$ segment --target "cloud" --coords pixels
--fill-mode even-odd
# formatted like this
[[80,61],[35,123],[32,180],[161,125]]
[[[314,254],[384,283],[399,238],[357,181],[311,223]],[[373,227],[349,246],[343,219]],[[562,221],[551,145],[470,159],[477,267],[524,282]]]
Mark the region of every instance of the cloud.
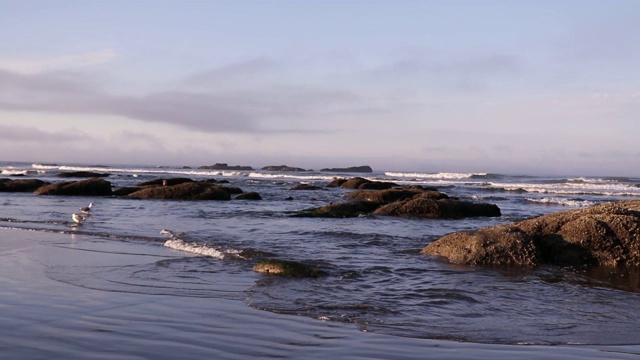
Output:
[[[15,111],[46,112],[73,114],[116,115],[144,122],[169,124],[197,131],[239,133],[277,133],[302,131],[294,122],[301,119],[314,118],[325,112],[345,109],[360,101],[358,96],[348,91],[325,89],[306,86],[274,86],[269,88],[238,91],[204,91],[166,90],[140,96],[111,95],[104,89],[86,78],[85,74],[74,72],[54,72],[35,74],[22,74],[0,70],[0,110]],[[307,126],[305,132],[311,131]]]
[[255,81],[255,77],[271,74],[278,70],[283,68],[283,65],[278,61],[268,58],[260,57],[225,65],[191,75],[185,79],[185,83],[191,85],[210,85],[219,86],[223,83],[235,82],[244,80]]
[[111,48],[79,54],[72,54],[47,57],[35,60],[0,60],[0,69],[3,69],[22,74],[33,74],[48,71],[81,67],[102,64],[109,62],[117,56],[116,52]]
[[80,132],[68,130],[69,131],[59,131],[51,132],[43,131],[37,128],[17,125],[4,125],[0,124],[0,139],[4,142],[21,142],[36,143],[40,144],[45,143],[52,144],[63,142],[87,141],[87,137],[86,134]]

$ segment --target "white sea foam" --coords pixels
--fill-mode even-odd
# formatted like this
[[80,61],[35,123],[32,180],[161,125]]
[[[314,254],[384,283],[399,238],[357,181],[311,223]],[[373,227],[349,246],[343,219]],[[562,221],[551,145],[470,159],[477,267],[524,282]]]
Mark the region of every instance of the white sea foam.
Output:
[[562,198],[554,197],[547,197],[543,198],[526,198],[526,200],[530,202],[537,203],[553,205],[558,205],[576,207],[586,207],[595,205],[596,203],[592,201],[584,200],[579,200]]
[[206,245],[194,243],[195,242],[187,242],[177,238],[171,238],[164,243],[164,246],[177,250],[211,257],[222,260],[228,255],[232,255],[238,257],[240,253],[240,250],[231,249],[221,250],[217,249],[214,247]]
[[551,184],[519,183],[498,183],[490,182],[488,186],[509,191],[522,191],[532,193],[566,195],[593,195],[616,196],[640,196],[640,188],[626,184],[616,182],[590,183],[578,182],[580,183],[555,183]]
[[413,173],[391,172],[385,172],[385,176],[398,177],[408,178],[427,179],[449,179],[453,180],[460,179],[468,179],[474,176],[486,176],[488,173],[448,173],[444,172],[434,173]]

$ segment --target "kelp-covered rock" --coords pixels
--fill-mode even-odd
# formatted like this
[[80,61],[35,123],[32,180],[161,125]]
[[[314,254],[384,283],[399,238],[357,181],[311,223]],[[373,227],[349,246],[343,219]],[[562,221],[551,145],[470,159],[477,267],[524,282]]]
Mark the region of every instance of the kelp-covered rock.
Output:
[[83,196],[108,196],[112,195],[112,190],[110,182],[100,178],[85,179],[87,180],[62,182],[54,183],[40,187],[34,193],[37,195],[60,195]]
[[161,199],[184,200],[231,200],[230,192],[218,185],[201,182],[192,182],[186,182],[171,186],[156,186],[143,188],[128,195],[129,198],[136,199]]
[[335,179],[326,186],[329,187],[339,187],[345,189],[366,189],[379,190],[388,189],[399,185],[389,182],[374,181],[359,177],[355,177],[347,179]]
[[310,277],[314,278],[326,275],[326,273],[320,269],[314,268],[299,262],[277,259],[263,259],[253,267],[253,271],[264,274],[288,277]]
[[503,266],[507,265],[524,266],[535,266],[543,264],[551,264],[571,266],[617,266],[640,267],[640,200],[629,200],[598,205],[584,209],[566,211],[542,216],[510,224],[484,228],[474,231],[450,233],[422,249],[423,254],[446,257],[450,262],[461,264]]
[[49,184],[51,183],[38,179],[16,179],[0,178],[0,192],[32,192],[45,185]]

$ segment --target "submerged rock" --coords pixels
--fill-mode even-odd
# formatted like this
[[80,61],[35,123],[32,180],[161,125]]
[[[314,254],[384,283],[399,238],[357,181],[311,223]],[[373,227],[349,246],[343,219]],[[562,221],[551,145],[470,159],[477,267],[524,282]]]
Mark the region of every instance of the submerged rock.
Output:
[[314,278],[327,275],[326,272],[316,268],[311,267],[301,263],[293,261],[277,259],[263,259],[253,267],[253,271],[264,274],[288,277],[310,277]]
[[510,266],[523,266],[528,267],[549,264],[568,266],[609,266],[640,267],[640,200],[629,200],[598,205],[583,209],[566,211],[542,216],[510,224],[488,227],[473,231],[452,233],[443,237],[424,248],[422,254],[441,256],[453,263],[475,265]]
[[332,203],[332,204],[317,208],[306,209],[292,215],[292,217],[313,217],[336,218],[345,218],[362,216],[370,214],[373,211],[380,205],[379,203],[364,201],[349,201],[351,202]]
[[259,193],[255,192],[247,192],[245,193],[241,193],[234,198],[234,199],[239,200],[262,200],[262,198]]
[[83,196],[108,196],[112,195],[111,183],[110,182],[100,178],[85,179],[87,180],[62,182],[54,183],[42,186],[33,192],[37,195],[60,195]]
[[0,181],[0,192],[32,192],[45,185],[49,184],[51,183],[36,179],[17,179],[15,180],[6,178],[2,178]]

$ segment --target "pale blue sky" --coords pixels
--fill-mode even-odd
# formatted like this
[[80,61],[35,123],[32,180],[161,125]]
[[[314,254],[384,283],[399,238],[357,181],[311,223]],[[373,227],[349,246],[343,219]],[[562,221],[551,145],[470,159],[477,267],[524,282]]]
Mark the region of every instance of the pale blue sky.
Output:
[[369,164],[377,170],[549,173],[640,176],[640,21],[640,1],[194,1],[0,0],[0,160],[168,165],[202,165],[222,162],[255,166],[282,164],[312,168]]

